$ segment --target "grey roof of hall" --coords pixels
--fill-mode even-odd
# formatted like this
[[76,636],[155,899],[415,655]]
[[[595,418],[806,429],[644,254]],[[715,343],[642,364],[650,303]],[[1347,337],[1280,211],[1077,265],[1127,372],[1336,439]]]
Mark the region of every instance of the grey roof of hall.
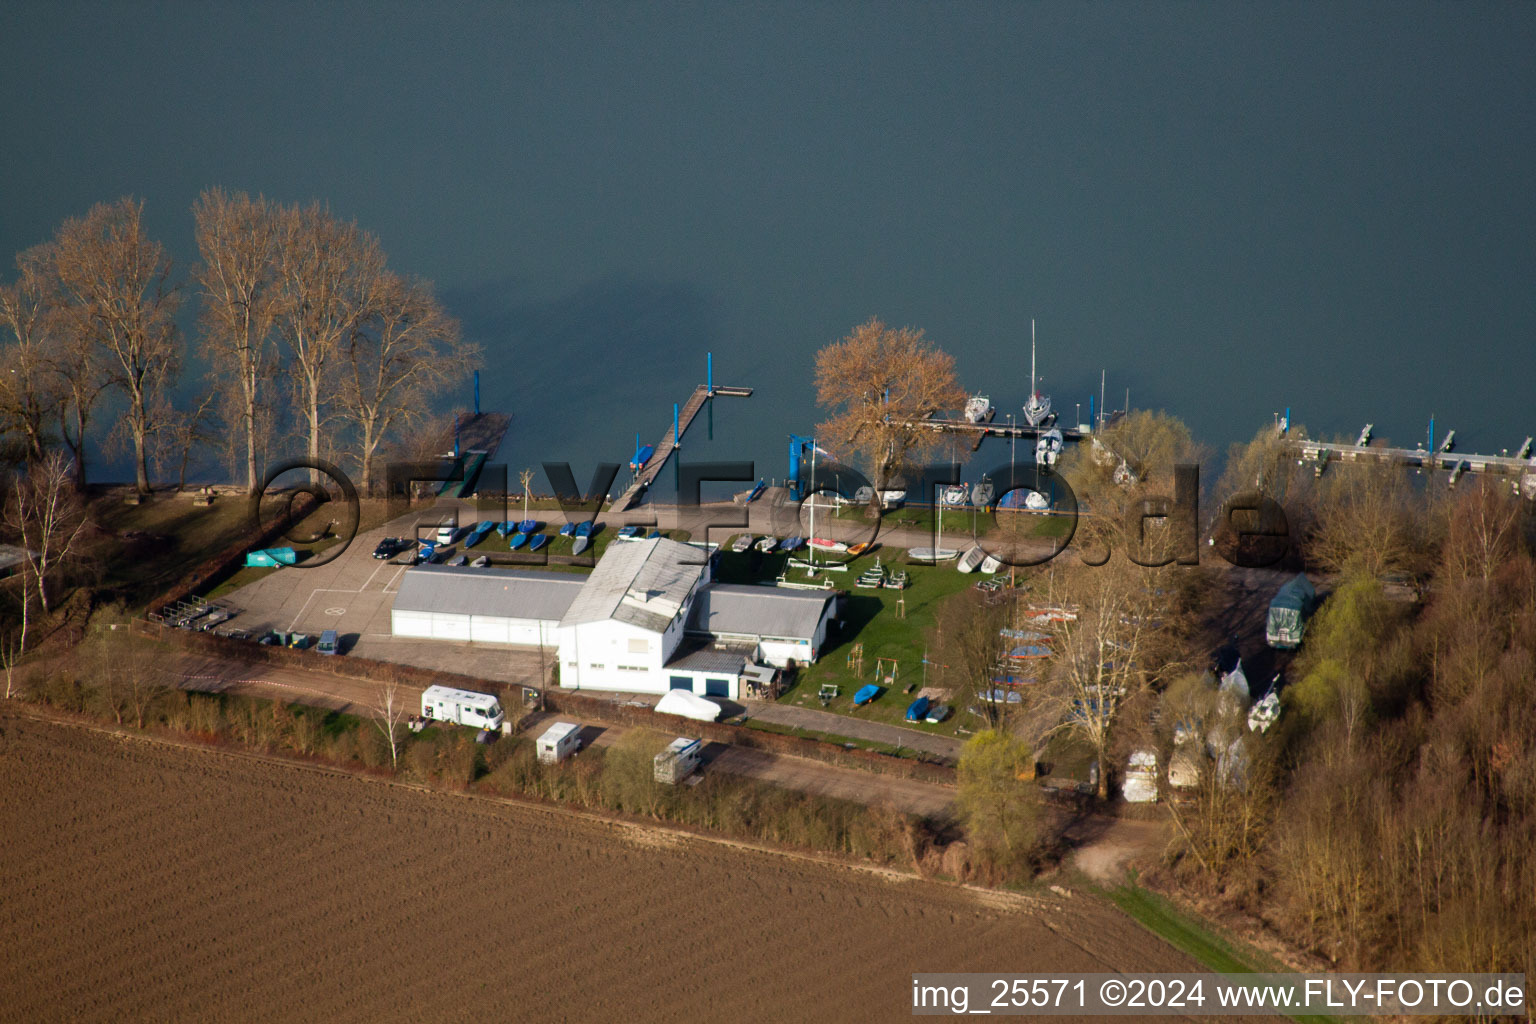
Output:
[[644,541],[610,545],[586,581],[581,592],[562,617],[561,627],[613,619],[663,633],[676,616],[705,569],[700,549],[665,538],[653,538]]
[[404,574],[393,604],[395,610],[487,615],[523,619],[558,621],[576,599],[586,579],[576,574],[483,568],[424,565],[408,569]]
[[717,672],[738,675],[752,658],[755,651],[755,644],[729,643],[720,644],[694,639],[682,643],[663,669],[694,672]]
[[790,638],[812,638],[823,615],[826,604],[833,598],[831,592],[751,585],[718,584],[705,588],[695,599],[687,626],[690,631],[717,635],[728,634]]

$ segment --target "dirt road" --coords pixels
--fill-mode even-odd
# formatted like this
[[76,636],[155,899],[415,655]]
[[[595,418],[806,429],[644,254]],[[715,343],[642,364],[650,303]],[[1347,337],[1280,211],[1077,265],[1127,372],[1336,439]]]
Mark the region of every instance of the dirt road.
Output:
[[[707,753],[707,767],[797,790],[873,805],[888,804],[904,811],[929,817],[947,817],[952,811],[955,790],[943,785],[874,774],[800,758],[712,743]],[[229,661],[205,656],[183,655],[174,664],[174,673],[183,688],[203,692],[224,692],[285,700],[365,715],[379,693],[378,684],[318,672]],[[559,718],[592,727],[593,741],[603,746],[624,733],[624,728],[593,719],[577,719],[564,714]],[[400,696],[410,707],[419,707],[421,687],[400,686]],[[543,729],[542,721],[556,716],[537,716],[524,731],[535,735]]]

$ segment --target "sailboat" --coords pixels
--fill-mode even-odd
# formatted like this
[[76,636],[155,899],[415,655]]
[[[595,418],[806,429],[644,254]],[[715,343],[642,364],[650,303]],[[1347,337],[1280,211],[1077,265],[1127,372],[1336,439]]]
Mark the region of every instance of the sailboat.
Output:
[[1039,393],[1037,389],[1035,323],[1032,318],[1031,327],[1031,391],[1029,399],[1023,407],[1024,419],[1029,426],[1037,428],[1050,425],[1056,419],[1052,409],[1050,397]]

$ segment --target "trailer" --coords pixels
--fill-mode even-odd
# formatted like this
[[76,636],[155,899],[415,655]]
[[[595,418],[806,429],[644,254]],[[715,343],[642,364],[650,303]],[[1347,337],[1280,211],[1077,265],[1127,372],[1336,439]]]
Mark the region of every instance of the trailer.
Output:
[[481,729],[492,730],[499,729],[504,719],[504,713],[497,698],[493,695],[457,689],[434,684],[423,691],[421,713],[424,718]]
[[1294,649],[1302,643],[1307,621],[1316,606],[1316,589],[1304,574],[1299,574],[1280,588],[1270,604],[1266,622],[1266,639],[1270,646],[1279,649]]
[[537,758],[540,763],[551,764],[558,763],[581,749],[579,734],[581,728],[579,724],[562,721],[554,723],[536,740]]
[[656,782],[667,784],[678,784],[698,769],[702,751],[702,741],[679,736],[654,758],[653,773]]

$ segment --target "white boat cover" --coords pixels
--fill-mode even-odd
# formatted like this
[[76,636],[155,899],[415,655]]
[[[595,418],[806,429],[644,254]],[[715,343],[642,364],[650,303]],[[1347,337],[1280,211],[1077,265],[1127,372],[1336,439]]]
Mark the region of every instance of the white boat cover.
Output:
[[712,722],[717,720],[721,712],[720,705],[682,689],[673,689],[664,694],[654,709],[660,713],[672,714],[696,720]]

